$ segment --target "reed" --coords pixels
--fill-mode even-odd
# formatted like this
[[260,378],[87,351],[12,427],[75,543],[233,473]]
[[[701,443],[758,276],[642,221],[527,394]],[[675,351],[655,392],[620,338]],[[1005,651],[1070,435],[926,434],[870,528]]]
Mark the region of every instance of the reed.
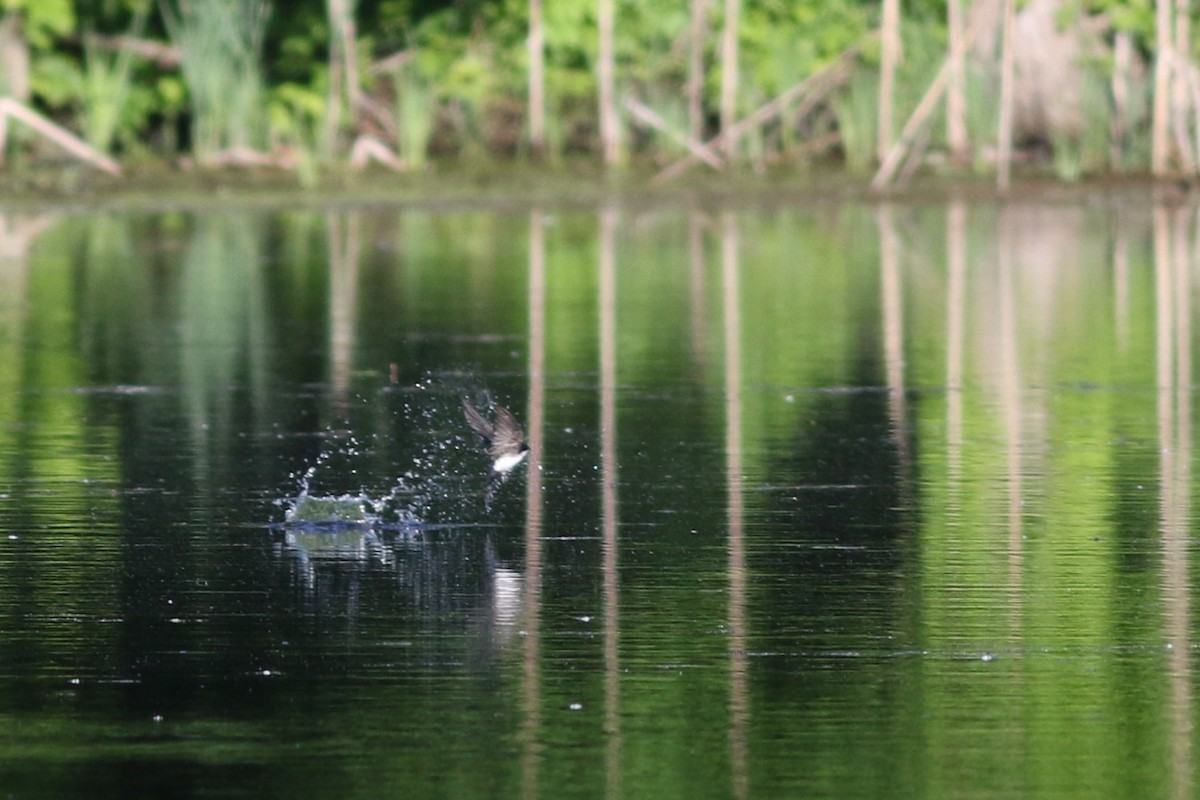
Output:
[[878,78],[874,72],[859,70],[850,80],[845,91],[838,93],[832,97],[832,105],[837,122],[843,157],[847,168],[856,173],[864,173],[871,168],[875,154],[877,122],[876,116],[878,91]]
[[1066,181],[1076,181],[1084,175],[1103,170],[1107,164],[1110,150],[1111,111],[1107,79],[1096,70],[1088,69],[1082,73],[1080,88],[1080,111],[1082,123],[1078,131],[1055,133],[1052,137],[1053,168],[1059,178]]
[[427,164],[429,143],[436,123],[438,105],[435,93],[419,73],[415,64],[411,60],[395,70],[396,105],[395,110],[399,143],[399,152],[407,169],[423,170]]
[[998,93],[998,78],[981,71],[978,65],[969,60],[965,64],[966,121],[969,141],[972,145],[972,167],[978,174],[992,170],[994,165],[986,154],[995,152],[995,145],[999,121],[999,106],[996,100]]
[[158,0],[164,23],[181,56],[183,76],[189,92],[192,115],[192,150],[201,162],[224,148],[253,148],[262,144],[267,130],[265,91],[260,68],[263,37],[269,12],[264,0]]
[[[108,152],[113,145],[132,87],[133,50],[129,48],[120,48],[114,53],[107,53],[89,36],[84,42],[84,67],[81,98],[82,112],[82,131],[85,141],[98,151]],[[150,5],[139,6],[127,35],[135,39],[142,36]]]
[[315,188],[319,180],[318,155],[321,151],[321,143],[325,104],[320,94],[298,84],[284,84],[272,90],[269,111],[270,138],[273,149],[284,147],[294,155],[296,173],[302,187],[308,189]]

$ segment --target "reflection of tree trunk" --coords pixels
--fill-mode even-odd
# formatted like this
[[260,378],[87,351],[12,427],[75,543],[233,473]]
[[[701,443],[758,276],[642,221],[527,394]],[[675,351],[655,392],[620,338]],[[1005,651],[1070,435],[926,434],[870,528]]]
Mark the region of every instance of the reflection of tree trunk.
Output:
[[895,75],[901,56],[900,19],[900,0],[883,0],[883,15],[882,19],[880,76],[878,106],[877,159],[882,162],[890,149],[893,136],[893,116],[895,85]]
[[689,277],[690,299],[690,327],[693,358],[699,363],[704,357],[707,338],[708,315],[705,310],[705,228],[707,224],[704,213],[698,210],[691,210],[689,217]]
[[0,349],[6,356],[0,363],[0,375],[21,370],[21,360],[12,356],[21,351],[16,345],[21,339],[20,334],[29,305],[27,295],[30,249],[39,236],[58,221],[58,215],[45,214],[32,217],[16,216],[0,212]]
[[1190,506],[1190,297],[1185,212],[1179,212],[1172,218],[1161,206],[1154,211],[1156,314],[1156,358],[1163,551],[1162,590],[1165,634],[1171,646],[1167,676],[1169,693],[1171,796],[1179,798],[1192,797],[1192,714],[1190,608],[1188,545]]
[[346,398],[352,366],[358,303],[358,274],[360,258],[360,238],[361,216],[354,212],[330,212],[328,216],[329,263],[331,295],[330,304],[330,362],[331,382],[334,395],[342,401]]
[[543,460],[545,331],[545,300],[546,294],[544,220],[539,209],[533,209],[530,218],[529,260],[529,365],[530,385],[528,423],[529,452],[526,489],[525,544],[526,607],[523,612],[525,627],[522,668],[523,718],[519,734],[521,750],[522,798],[538,798],[538,765],[541,757],[540,680],[539,650],[540,644],[541,535],[542,505],[541,465]]
[[617,163],[619,152],[619,128],[615,95],[614,38],[614,0],[599,0],[598,18],[599,36],[599,63],[598,68],[599,90],[599,111],[604,164],[611,166]]
[[739,243],[737,222],[733,212],[725,211],[722,215],[724,326],[725,343],[726,467],[728,502],[730,608],[729,613],[730,693],[730,731],[732,796],[738,800],[749,796],[747,735],[749,720],[747,637],[745,615],[747,576],[743,530],[744,515],[742,461],[740,334],[740,302],[738,257]]
[[[1022,423],[1022,391],[1015,290],[1014,263],[1012,248],[1016,233],[1009,210],[1002,212],[999,230],[998,258],[999,274],[998,300],[1001,355],[1000,364],[1001,394],[1007,450],[1007,477],[1009,497],[1008,541],[1010,570],[1009,580],[1011,596],[1015,605],[1019,604],[1021,596],[1023,554],[1022,537],[1023,474],[1021,461],[1023,428]],[[1014,626],[1019,625],[1019,615],[1014,607],[1012,621]]]
[[1113,227],[1113,257],[1114,309],[1117,344],[1124,351],[1129,345],[1129,326],[1130,304],[1128,239],[1125,220],[1118,214]]
[[725,0],[725,15],[721,49],[722,72],[720,122],[723,149],[726,156],[732,156],[736,148],[736,141],[729,133],[735,121],[736,113],[738,73],[738,32],[740,8],[740,0]]
[[904,375],[902,294],[899,259],[901,246],[895,230],[892,206],[884,205],[878,209],[877,218],[880,240],[881,277],[884,349],[889,406],[893,437],[902,475],[906,475],[909,463]]
[[704,132],[703,115],[704,72],[704,41],[707,29],[708,0],[691,0],[691,5],[689,65],[687,87],[689,126],[689,137],[694,141],[702,141]]
[[529,131],[531,153],[536,159],[545,155],[545,108],[544,85],[544,37],[542,21],[542,0],[529,0],[529,32],[528,36],[529,58]]
[[950,484],[956,492],[960,484],[963,428],[963,349],[966,291],[966,209],[961,200],[954,200],[950,205],[947,217],[947,248],[948,270],[947,303],[947,455]]
[[621,736],[620,721],[619,600],[618,560],[617,449],[615,400],[616,374],[616,279],[615,242],[617,227],[617,212],[611,208],[601,211],[599,274],[601,444],[604,616],[605,713],[607,798],[619,797]]

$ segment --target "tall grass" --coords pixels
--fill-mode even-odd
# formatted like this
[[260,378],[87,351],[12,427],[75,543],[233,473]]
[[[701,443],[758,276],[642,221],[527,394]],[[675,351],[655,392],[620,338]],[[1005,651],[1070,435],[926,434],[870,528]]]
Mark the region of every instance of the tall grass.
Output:
[[879,84],[877,73],[858,70],[848,84],[846,90],[835,95],[832,99],[832,105],[836,116],[843,155],[847,168],[856,173],[866,172],[874,162],[875,154]]
[[395,109],[400,152],[407,169],[422,169],[426,166],[429,142],[433,132],[438,108],[435,94],[419,73],[416,65],[410,61],[395,70],[394,84],[397,96]]
[[192,149],[200,161],[224,148],[261,146],[265,138],[267,120],[264,84],[260,69],[262,45],[268,12],[265,0],[159,0],[164,22],[173,41],[180,50],[184,78],[189,92],[192,114]]
[[1110,150],[1111,112],[1107,79],[1096,69],[1086,68],[1080,72],[1080,109],[1081,125],[1079,131],[1065,132],[1055,132],[1052,137],[1053,164],[1056,175],[1065,181],[1076,181],[1085,174],[1103,170],[1108,163]]
[[[132,86],[130,78],[133,64],[132,50],[123,48],[112,54],[103,51],[92,38],[86,38],[84,46],[84,68],[81,99],[82,109],[82,130],[85,140],[96,149],[108,153],[116,136]],[[130,37],[140,37],[150,8],[147,4],[138,9],[129,32]]]

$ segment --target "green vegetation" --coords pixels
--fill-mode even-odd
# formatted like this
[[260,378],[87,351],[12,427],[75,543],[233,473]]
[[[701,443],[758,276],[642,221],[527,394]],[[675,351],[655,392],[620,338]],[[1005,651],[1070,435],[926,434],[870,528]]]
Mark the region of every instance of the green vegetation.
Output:
[[[404,169],[423,170],[428,161],[522,158],[528,154],[528,3],[524,0],[292,0],[282,9],[263,0],[0,0],[0,56],[9,68],[0,80],[0,94],[27,103],[105,153],[113,153],[126,164],[171,162],[274,167],[294,171],[305,185],[317,184],[324,169],[376,159]],[[1145,78],[1155,48],[1152,7],[1144,2],[1096,2],[1068,6],[1048,0],[1058,12],[1046,16],[1044,3],[1027,3],[1026,50],[1044,54],[1018,66],[1016,144],[1068,180],[1110,169],[1144,171],[1149,163],[1150,85]],[[735,157],[759,165],[834,160],[861,172],[875,166],[879,73],[878,4],[864,0],[767,0],[745,4],[738,25],[738,117],[747,116],[858,47],[850,71],[740,133]],[[653,109],[666,127],[650,126],[624,115],[621,140],[633,158],[665,165],[685,155],[692,6],[681,0],[617,3],[615,65],[618,101],[630,97]],[[596,7],[591,1],[545,4],[547,155],[551,161],[599,154]],[[911,114],[947,55],[945,4],[926,1],[904,7],[902,53],[894,99],[898,124]],[[965,63],[965,119],[975,166],[986,165],[995,149],[998,31],[986,29]],[[724,70],[717,44],[724,24],[719,3],[708,3],[703,28],[702,141],[718,135],[718,94]],[[55,146],[27,137],[0,146],[27,163],[57,159]],[[946,151],[945,127],[935,113],[912,143],[922,154]],[[1131,40],[1132,64],[1116,65],[1112,40],[1117,33]],[[1048,65],[1044,53],[1067,53]]]

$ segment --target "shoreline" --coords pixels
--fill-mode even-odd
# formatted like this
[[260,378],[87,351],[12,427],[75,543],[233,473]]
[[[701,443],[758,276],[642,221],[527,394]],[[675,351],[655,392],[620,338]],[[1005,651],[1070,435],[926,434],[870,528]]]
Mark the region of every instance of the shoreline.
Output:
[[1147,176],[1101,176],[1069,183],[1037,173],[1019,177],[1002,193],[991,175],[927,175],[879,193],[869,189],[870,175],[850,174],[836,168],[723,173],[696,171],[669,183],[657,185],[651,181],[653,165],[632,165],[609,174],[583,163],[542,166],[524,164],[438,165],[420,173],[400,173],[377,169],[327,171],[316,186],[304,187],[295,173],[271,169],[236,168],[184,170],[161,167],[129,168],[123,176],[112,176],[78,166],[0,170],[0,211],[61,209],[150,210],[204,208],[218,198],[223,205],[241,208],[380,206],[436,208],[529,209],[539,206],[589,208],[611,202],[633,207],[683,204],[725,206],[735,201],[760,205],[844,202],[877,203],[891,201],[916,204],[954,200],[1002,203],[1016,201],[1079,202],[1117,194],[1147,194],[1147,199],[1178,204],[1200,195],[1195,186],[1181,180],[1155,180]]

